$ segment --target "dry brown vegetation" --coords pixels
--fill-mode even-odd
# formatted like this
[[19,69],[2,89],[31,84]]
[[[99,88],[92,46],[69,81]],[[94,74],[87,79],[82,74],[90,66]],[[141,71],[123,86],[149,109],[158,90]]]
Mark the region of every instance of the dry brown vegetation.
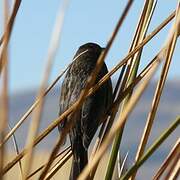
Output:
[[[94,147],[89,163],[79,177],[80,180],[86,179],[90,173],[92,180],[101,159],[102,159],[105,153],[108,159],[107,167],[103,167],[103,174],[98,175],[107,180],[112,178],[114,168],[116,172],[116,161],[120,143],[121,143],[124,126],[130,114],[139,100],[142,94],[146,89],[157,69],[161,71],[152,102],[141,139],[139,141],[138,150],[133,164],[129,166],[127,171],[123,174],[119,175],[119,179],[123,180],[128,178],[135,179],[138,170],[144,162],[148,160],[150,157],[167,138],[180,124],[180,116],[173,120],[171,125],[166,129],[147,150],[146,146],[151,133],[152,127],[158,108],[164,85],[168,77],[168,73],[174,51],[180,32],[180,2],[177,3],[177,8],[153,31],[149,35],[147,32],[157,1],[155,0],[146,0],[143,6],[129,51],[125,58],[119,60],[119,63],[93,87],[91,87],[111,47],[118,32],[131,8],[133,1],[129,0],[112,33],[112,35],[107,43],[106,48],[101,55],[95,68],[87,84],[78,101],[74,103],[71,107],[56,119],[43,131],[38,134],[40,119],[45,97],[63,75],[65,71],[57,77],[51,85],[47,85],[53,61],[59,42],[64,14],[65,14],[68,2],[65,0],[57,19],[47,55],[47,62],[42,81],[35,101],[27,112],[24,113],[18,123],[7,134],[6,129],[8,122],[8,53],[7,49],[14,22],[22,0],[15,0],[13,11],[9,14],[10,18],[8,21],[8,9],[5,1],[4,21],[5,23],[4,34],[0,42],[1,47],[0,58],[0,77],[3,83],[1,99],[0,150],[0,180],[7,176],[7,179],[13,179],[18,174],[18,179],[28,179],[36,168],[39,169],[32,179],[47,179],[60,177],[65,180],[69,171],[70,161],[68,161],[71,156],[71,151],[70,147],[58,157],[57,155],[60,147],[73,122],[65,129],[61,138],[57,141],[56,145],[51,152],[40,155],[34,154],[34,147],[39,143],[66,117],[80,108],[85,98],[93,93],[109,78],[116,72],[121,71],[120,75],[114,90],[114,101],[109,110],[111,112],[109,117],[102,117],[107,119],[102,126]],[[149,60],[149,64],[139,73],[137,73],[140,64],[142,51],[143,47],[160,31],[171,21],[173,21],[172,26],[163,44],[161,49],[154,58]],[[16,155],[9,159],[6,153],[5,148],[7,142],[14,133],[26,120],[32,112],[32,119],[28,134],[28,137],[24,149]],[[155,174],[153,179],[158,179],[166,172],[166,179],[172,179],[177,177],[179,172],[179,157],[180,143],[177,136],[177,142],[165,161]],[[108,156],[106,152],[112,143],[113,140],[112,151]],[[34,166],[33,159],[36,159]],[[122,167],[122,164],[117,165]],[[116,115],[116,122],[114,120]],[[102,173],[100,170],[98,173]]]

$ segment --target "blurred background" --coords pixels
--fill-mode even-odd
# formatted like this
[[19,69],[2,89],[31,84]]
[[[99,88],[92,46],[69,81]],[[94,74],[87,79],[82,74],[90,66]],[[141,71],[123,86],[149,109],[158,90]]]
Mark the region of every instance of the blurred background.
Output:
[[[23,1],[22,2],[16,18],[10,42],[9,53],[10,63],[9,82],[10,104],[10,125],[13,127],[19,119],[33,103],[43,75],[49,44],[56,17],[62,2],[58,0],[49,1],[37,0]],[[89,42],[95,42],[103,46],[105,46],[118,20],[127,1],[123,0],[110,0],[112,1],[95,0],[87,1],[80,0],[76,1],[70,1],[66,14],[58,50],[54,62],[49,83],[56,78],[61,71],[70,63],[76,51],[80,45]],[[178,41],[168,76],[168,80],[165,87],[156,119],[148,146],[149,146],[180,112],[180,100],[179,71],[180,63],[179,58],[180,46],[180,42]],[[160,75],[159,71],[156,75],[141,99],[129,120],[126,126],[122,144],[122,153],[125,154],[128,150],[129,154],[128,160],[130,165],[132,163],[139,141],[151,103],[156,84]],[[133,5],[106,59],[106,63],[109,69],[112,69],[128,52],[140,13],[144,3],[143,0],[136,0]],[[178,135],[178,128],[152,157],[151,160],[144,164],[138,174],[137,179],[142,179],[145,177],[151,177],[167,155],[177,139]],[[168,32],[173,22],[171,22],[162,30],[144,47],[140,69],[146,66],[149,61],[155,56],[162,46],[167,37]],[[48,126],[51,121],[58,116],[58,104],[60,88],[59,82],[51,93],[47,97],[41,124],[41,130]],[[175,10],[178,0],[158,0],[157,5],[148,32],[148,34]],[[44,151],[51,149],[56,140],[58,135],[58,131],[54,131],[48,137],[46,142],[40,144],[37,148]],[[29,121],[29,119],[16,133],[20,148],[23,148],[28,127]],[[3,15],[2,0],[0,6],[0,35],[2,35],[3,29]],[[119,70],[112,78],[113,84],[115,84],[119,74]],[[13,151],[10,147],[9,151]]]

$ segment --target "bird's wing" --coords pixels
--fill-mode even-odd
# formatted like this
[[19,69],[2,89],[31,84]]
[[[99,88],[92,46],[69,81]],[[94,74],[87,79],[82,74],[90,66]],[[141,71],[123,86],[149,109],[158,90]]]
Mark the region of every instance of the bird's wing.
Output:
[[88,97],[86,101],[84,103],[82,107],[81,116],[81,128],[83,143],[84,147],[87,149],[96,131],[98,126],[97,111],[95,111],[99,108],[95,107],[96,106],[96,102],[94,98],[94,96],[90,96],[92,97]]
[[[111,80],[109,80],[103,84],[94,94],[87,98],[82,107],[81,118],[81,129],[83,136],[83,143],[86,148],[88,147],[99,125],[103,119],[104,114],[111,103],[112,101],[112,85]],[[104,64],[101,71],[99,73],[97,77],[97,83],[108,71],[106,65]]]
[[[77,81],[73,78],[76,78],[71,76],[71,70],[70,68],[67,72],[63,82],[62,83],[60,96],[59,103],[59,115],[60,115],[68,109],[70,105],[70,104],[74,103],[72,101],[72,94],[74,90],[73,86],[75,81]],[[58,127],[59,131],[61,131],[64,127],[66,123],[67,119],[67,117],[65,120],[60,123]]]
[[[61,93],[59,103],[59,115],[60,115],[70,107],[79,97],[81,88],[80,89],[81,85],[80,82],[77,76],[74,76],[72,73],[72,68],[70,68],[67,72],[63,82],[62,85],[61,89]],[[60,123],[58,127],[60,132],[64,127],[66,123],[67,119],[67,118],[65,120]]]

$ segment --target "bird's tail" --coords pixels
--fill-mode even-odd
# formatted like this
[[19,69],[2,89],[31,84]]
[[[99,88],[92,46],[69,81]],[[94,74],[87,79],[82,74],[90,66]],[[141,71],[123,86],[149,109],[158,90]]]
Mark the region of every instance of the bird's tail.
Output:
[[88,162],[88,153],[86,149],[84,147],[82,143],[77,145],[79,146],[76,148],[74,148],[73,157],[73,159],[71,169],[70,176],[69,180],[77,180],[77,179],[79,175],[82,171]]

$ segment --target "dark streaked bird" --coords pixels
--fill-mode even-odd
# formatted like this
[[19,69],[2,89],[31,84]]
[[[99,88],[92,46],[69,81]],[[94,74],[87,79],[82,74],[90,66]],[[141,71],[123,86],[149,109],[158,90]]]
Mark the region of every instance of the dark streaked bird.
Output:
[[[69,118],[75,118],[75,123],[69,133],[70,140],[73,154],[73,159],[70,176],[70,180],[76,180],[78,176],[86,165],[88,161],[88,148],[90,143],[92,139],[95,134],[100,122],[102,116],[106,111],[112,100],[112,84],[110,79],[105,83],[92,95],[85,100],[83,104],[81,109],[73,114],[73,116],[69,117],[62,122],[58,127],[60,132],[64,129],[66,125],[71,119]],[[88,77],[90,76],[103,49],[98,45],[94,43],[88,43],[81,46],[80,47],[75,55],[76,60],[72,64],[65,76],[65,78],[62,84],[60,98],[60,109],[59,114],[61,114],[65,111],[78,99],[81,92],[85,87],[87,82]],[[96,79],[96,84],[108,71],[105,63],[104,63]]]

